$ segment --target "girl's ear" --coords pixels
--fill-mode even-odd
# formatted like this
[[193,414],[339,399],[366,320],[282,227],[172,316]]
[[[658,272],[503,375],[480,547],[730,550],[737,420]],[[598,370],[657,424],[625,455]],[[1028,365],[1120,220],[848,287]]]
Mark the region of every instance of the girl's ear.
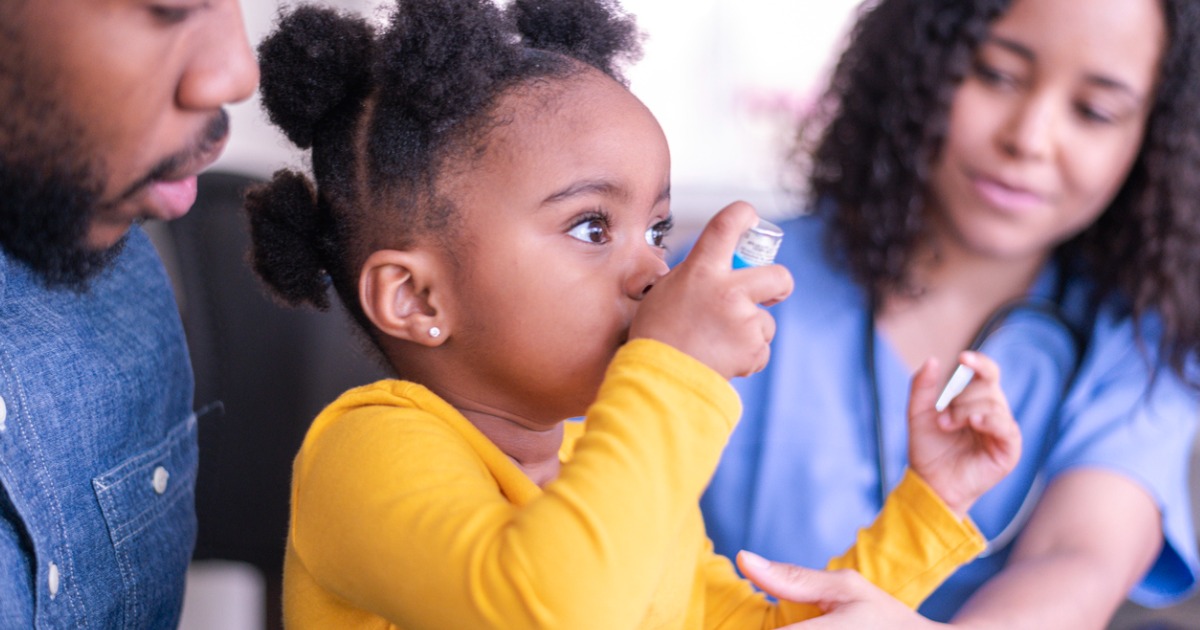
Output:
[[362,267],[359,280],[359,296],[361,305],[368,319],[381,331],[389,336],[431,347],[440,345],[448,338],[449,332],[444,313],[439,309],[437,296],[439,265],[428,253],[420,250],[401,251],[395,250],[379,250],[370,255]]

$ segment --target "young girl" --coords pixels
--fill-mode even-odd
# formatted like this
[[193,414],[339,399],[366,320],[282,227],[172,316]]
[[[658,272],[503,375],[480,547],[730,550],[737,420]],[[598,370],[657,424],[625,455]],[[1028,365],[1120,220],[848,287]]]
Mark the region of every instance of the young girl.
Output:
[[[764,308],[790,293],[791,278],[780,266],[735,270],[729,266],[737,237],[757,220],[749,206],[735,203],[714,218],[689,259],[668,274],[662,242],[671,225],[668,150],[657,121],[616,78],[617,63],[637,52],[634,25],[606,1],[515,2],[506,14],[485,0],[416,0],[399,4],[381,35],[361,19],[307,6],[291,11],[261,47],[263,100],[273,120],[301,147],[311,147],[315,181],[286,170],[249,196],[256,269],[284,301],[326,307],[329,283],[400,379],[348,391],[316,418],[295,461],[284,597],[285,619],[293,627],[512,627],[621,628],[772,627],[817,614],[813,606],[769,603],[710,550],[697,503],[741,408],[727,379],[762,369],[775,324]],[[964,513],[1019,457],[1019,438],[989,359],[968,356],[980,376],[945,414],[933,410],[939,388],[930,365],[913,380],[914,471],[897,487],[879,520],[834,567],[854,568],[912,606],[982,545]],[[587,425],[565,425],[562,419],[582,415]]]
[[[702,504],[716,549],[731,554],[748,546],[778,559],[816,567],[850,543],[848,532],[869,522],[906,464],[904,404],[911,367],[931,355],[948,360],[989,328],[985,349],[1003,367],[1005,391],[1023,430],[1026,455],[1016,470],[971,511],[990,543],[989,552],[957,573],[920,610],[936,619],[999,627],[1101,627],[1130,590],[1143,605],[1166,605],[1195,588],[1197,557],[1187,488],[1188,460],[1197,420],[1194,359],[1200,334],[1200,3],[1174,0],[883,0],[863,14],[835,72],[822,115],[807,128],[815,216],[790,222],[778,261],[791,269],[802,292],[773,311],[779,327],[770,368],[737,384],[747,409]],[[1002,304],[1025,302],[1005,317]]]

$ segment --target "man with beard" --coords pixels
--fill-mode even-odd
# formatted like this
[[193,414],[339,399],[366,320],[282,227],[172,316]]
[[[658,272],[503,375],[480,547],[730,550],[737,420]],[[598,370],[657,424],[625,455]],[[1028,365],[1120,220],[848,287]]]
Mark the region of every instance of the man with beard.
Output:
[[258,81],[257,67],[246,37],[237,0],[0,0],[0,593],[0,627],[172,628],[178,623],[185,574],[196,536],[193,491],[197,463],[196,420],[192,410],[192,379],[182,329],[166,275],[139,223],[146,218],[173,219],[187,212],[196,196],[196,174],[220,155],[229,127],[222,106],[249,97]]

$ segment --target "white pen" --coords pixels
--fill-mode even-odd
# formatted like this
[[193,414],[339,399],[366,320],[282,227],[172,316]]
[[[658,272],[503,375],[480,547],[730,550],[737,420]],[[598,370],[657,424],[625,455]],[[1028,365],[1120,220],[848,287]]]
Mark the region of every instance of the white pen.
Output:
[[936,411],[940,412],[944,411],[951,401],[963,391],[975,374],[974,370],[964,365],[959,364],[951,376],[935,404]]

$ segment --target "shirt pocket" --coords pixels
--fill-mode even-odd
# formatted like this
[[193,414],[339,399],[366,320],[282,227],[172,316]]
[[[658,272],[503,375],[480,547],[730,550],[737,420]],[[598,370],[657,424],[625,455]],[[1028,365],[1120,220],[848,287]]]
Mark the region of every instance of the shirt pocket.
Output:
[[183,579],[192,554],[196,535],[196,523],[194,490],[198,459],[196,432],[196,416],[192,414],[173,428],[163,440],[92,480],[92,484],[112,542],[123,588],[124,628],[147,628],[174,627],[178,620],[183,589]]

